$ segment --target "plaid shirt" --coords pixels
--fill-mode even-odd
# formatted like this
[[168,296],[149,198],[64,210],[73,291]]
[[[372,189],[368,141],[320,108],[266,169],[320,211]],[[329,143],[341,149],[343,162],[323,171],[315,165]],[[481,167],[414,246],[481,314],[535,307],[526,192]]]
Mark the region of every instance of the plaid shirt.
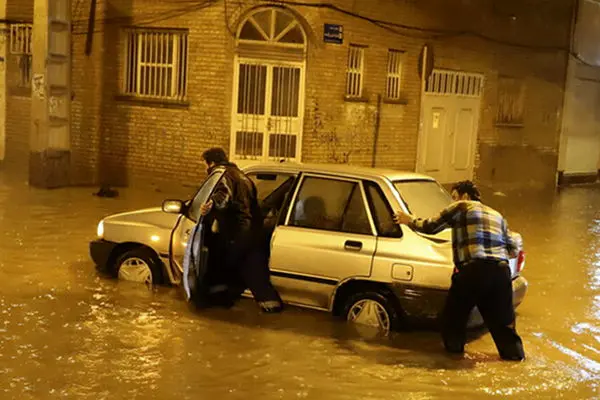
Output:
[[476,201],[460,201],[452,204],[441,212],[437,217],[426,219],[415,219],[410,226],[417,231],[428,234],[436,234],[449,227],[452,229],[453,256],[455,265],[461,266],[474,260],[487,260],[508,261],[517,251],[517,245],[510,234],[505,220],[502,215],[493,209]]

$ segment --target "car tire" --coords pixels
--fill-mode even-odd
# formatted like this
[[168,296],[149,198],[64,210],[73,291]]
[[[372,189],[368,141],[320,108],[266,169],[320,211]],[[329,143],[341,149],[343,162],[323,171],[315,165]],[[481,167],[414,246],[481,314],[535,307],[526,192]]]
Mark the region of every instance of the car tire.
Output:
[[352,294],[345,300],[343,308],[342,317],[348,322],[363,326],[367,325],[379,329],[380,333],[387,334],[391,331],[397,331],[401,326],[401,314],[391,294],[383,291],[367,291]]
[[149,285],[157,285],[163,283],[163,275],[160,261],[151,250],[143,247],[139,247],[125,252],[117,257],[114,267],[114,272],[116,277],[121,280],[143,283]]

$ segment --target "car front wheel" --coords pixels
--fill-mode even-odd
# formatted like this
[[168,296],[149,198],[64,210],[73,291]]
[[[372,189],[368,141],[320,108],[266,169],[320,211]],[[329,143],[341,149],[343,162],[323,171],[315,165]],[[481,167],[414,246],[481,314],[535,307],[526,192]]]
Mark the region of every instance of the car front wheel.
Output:
[[150,250],[143,248],[139,248],[127,251],[118,257],[115,264],[115,270],[117,277],[121,280],[143,283],[149,285],[153,285],[162,283],[162,272],[160,266],[160,262],[156,260],[155,256]]
[[376,330],[381,334],[388,334],[390,331],[399,329],[400,323],[400,316],[390,295],[374,291],[370,291],[353,294],[346,300],[342,314],[347,321],[354,324],[358,327],[369,327]]

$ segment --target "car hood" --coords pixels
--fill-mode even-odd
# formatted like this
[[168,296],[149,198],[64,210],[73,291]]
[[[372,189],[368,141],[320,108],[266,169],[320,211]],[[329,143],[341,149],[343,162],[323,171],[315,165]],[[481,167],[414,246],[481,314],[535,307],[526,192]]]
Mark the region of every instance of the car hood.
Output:
[[153,226],[168,229],[172,229],[179,217],[179,214],[172,214],[163,212],[161,207],[153,207],[155,208],[150,208],[127,212],[112,215],[104,219],[105,223],[112,224],[139,225]]

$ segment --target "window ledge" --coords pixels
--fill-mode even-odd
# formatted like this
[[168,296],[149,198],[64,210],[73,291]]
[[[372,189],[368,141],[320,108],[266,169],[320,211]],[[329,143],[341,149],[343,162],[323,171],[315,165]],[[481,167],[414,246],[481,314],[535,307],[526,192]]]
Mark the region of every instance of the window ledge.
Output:
[[142,106],[158,108],[174,108],[185,109],[190,107],[189,101],[184,101],[161,99],[157,99],[143,98],[134,96],[126,95],[119,95],[115,96],[115,100]]
[[383,101],[383,103],[387,104],[400,105],[406,105],[409,103],[408,99],[402,98],[396,99],[384,98]]
[[496,127],[503,128],[508,128],[517,129],[524,128],[524,123],[520,123],[514,122],[516,123],[500,122],[496,122],[495,125]]
[[344,101],[349,102],[361,103],[365,103],[369,102],[368,98],[364,97],[354,97],[344,96]]

